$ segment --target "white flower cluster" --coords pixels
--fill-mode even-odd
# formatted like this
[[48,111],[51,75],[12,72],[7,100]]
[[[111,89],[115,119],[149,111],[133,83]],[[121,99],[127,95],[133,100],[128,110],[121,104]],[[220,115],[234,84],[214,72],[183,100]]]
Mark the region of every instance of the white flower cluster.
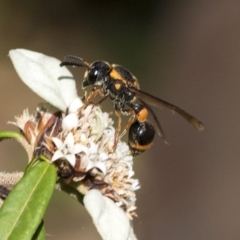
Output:
[[37,108],[36,114],[30,115],[27,109],[24,111],[22,116],[17,116],[15,122],[10,122],[19,128],[25,138],[24,146],[28,154],[30,160],[35,156],[39,154],[43,154],[55,164],[59,170],[59,176],[62,177],[61,170],[65,171],[65,162],[69,169],[68,176],[72,182],[78,183],[75,188],[85,195],[84,203],[103,239],[136,239],[131,225],[129,221],[135,214],[136,205],[135,207],[136,197],[135,192],[139,187],[139,181],[133,178],[134,173],[133,168],[133,158],[129,149],[128,145],[120,140],[115,145],[115,131],[112,120],[107,113],[103,113],[99,107],[89,104],[83,104],[77,94],[75,82],[71,74],[66,67],[59,68],[60,61],[54,58],[35,52],[23,49],[10,50],[10,57],[17,72],[24,83],[28,85],[31,89],[53,106],[61,110],[49,111],[45,108]]
[[92,180],[91,183],[85,182],[86,188],[97,188],[105,195],[116,201],[118,205],[123,207],[130,217],[136,208],[135,203],[136,199],[135,192],[139,187],[139,181],[132,178],[134,174],[132,168],[133,162],[133,158],[126,143],[119,141],[118,142],[115,150],[114,145],[115,130],[113,126],[113,121],[109,118],[107,113],[102,113],[99,107],[89,105],[85,108],[80,102],[79,97],[70,104],[68,114],[66,114],[62,121],[62,129],[52,140],[57,148],[57,150],[54,149],[53,154],[52,161],[55,161],[59,159],[65,159],[70,163],[77,173],[81,173],[80,177],[73,178],[73,181],[80,181],[87,178],[90,176]]
[[[127,144],[119,140],[115,147],[115,130],[112,120],[107,113],[103,113],[99,107],[91,104],[87,105],[83,104],[79,97],[75,97],[66,108],[66,110],[59,113],[52,113],[43,108],[38,108],[36,115],[30,115],[26,109],[21,117],[16,117],[16,122],[14,124],[20,128],[29,144],[28,149],[28,153],[32,158],[37,154],[43,154],[53,161],[58,167],[63,165],[67,161],[70,166],[71,170],[69,174],[72,181],[81,183],[80,189],[83,194],[92,189],[99,189],[103,194],[116,202],[119,207],[120,205],[131,219],[134,215],[136,198],[135,192],[139,187],[139,181],[133,178],[134,174],[133,168],[133,158]],[[51,105],[56,100],[51,100]]]

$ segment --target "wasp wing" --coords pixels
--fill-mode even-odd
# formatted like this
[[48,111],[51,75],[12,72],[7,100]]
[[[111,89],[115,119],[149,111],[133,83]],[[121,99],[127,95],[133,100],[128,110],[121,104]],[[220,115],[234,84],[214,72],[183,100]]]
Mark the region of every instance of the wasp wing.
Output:
[[131,87],[128,87],[129,91],[133,93],[140,99],[145,101],[151,105],[157,107],[161,109],[166,109],[170,110],[174,113],[176,112],[184,118],[201,132],[204,128],[204,126],[201,122],[191,115],[178,107],[165,101],[161,99],[144,92],[135,88]]
[[141,99],[139,99],[141,103],[145,106],[152,115],[156,124],[158,131],[159,136],[161,137],[166,144],[170,144],[169,143],[165,134],[159,121],[156,115],[152,109],[146,102]]

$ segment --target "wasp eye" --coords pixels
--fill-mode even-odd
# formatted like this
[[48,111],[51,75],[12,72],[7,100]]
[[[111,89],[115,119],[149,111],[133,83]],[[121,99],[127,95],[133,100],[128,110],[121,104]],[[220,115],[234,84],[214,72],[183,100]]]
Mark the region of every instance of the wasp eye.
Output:
[[97,80],[99,73],[100,72],[96,69],[94,68],[89,70],[88,78],[89,84],[94,84]]
[[108,74],[110,69],[109,64],[103,61],[96,61],[95,63],[94,61],[90,67],[89,72],[89,81],[92,85],[93,84],[99,81],[102,81],[107,74]]

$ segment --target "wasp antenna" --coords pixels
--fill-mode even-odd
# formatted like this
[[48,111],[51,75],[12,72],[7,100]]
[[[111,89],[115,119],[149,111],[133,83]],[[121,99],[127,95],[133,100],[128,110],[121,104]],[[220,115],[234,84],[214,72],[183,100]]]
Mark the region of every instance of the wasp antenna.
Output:
[[64,57],[64,61],[63,62],[62,61],[60,65],[61,67],[63,66],[84,67],[89,68],[89,63],[87,62],[83,59],[79,57],[71,55],[68,55]]

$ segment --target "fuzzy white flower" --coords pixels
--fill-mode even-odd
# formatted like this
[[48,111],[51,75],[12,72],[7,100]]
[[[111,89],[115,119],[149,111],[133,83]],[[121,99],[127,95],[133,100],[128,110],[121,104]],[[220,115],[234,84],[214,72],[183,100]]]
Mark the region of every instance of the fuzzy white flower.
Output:
[[59,138],[53,137],[52,136],[52,140],[56,146],[58,150],[56,151],[55,152],[52,158],[52,161],[58,160],[59,159],[64,158],[73,166],[75,166],[76,162],[76,159],[75,154],[79,153],[82,149],[82,146],[79,144],[75,144],[74,141],[74,137],[72,133],[70,131],[63,143]]
[[63,130],[65,131],[69,131],[73,129],[76,129],[78,125],[78,118],[76,113],[70,113],[70,114],[66,116],[63,120],[62,125]]

